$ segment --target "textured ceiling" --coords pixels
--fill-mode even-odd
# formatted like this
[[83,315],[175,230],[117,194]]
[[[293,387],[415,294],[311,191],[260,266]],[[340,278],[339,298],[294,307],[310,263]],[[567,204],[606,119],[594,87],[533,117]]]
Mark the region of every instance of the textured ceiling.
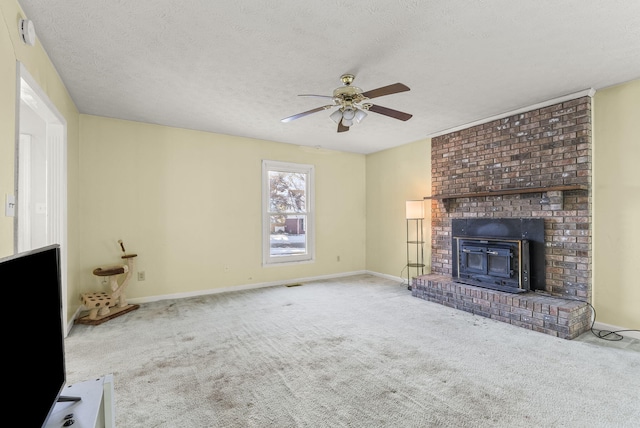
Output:
[[[640,77],[640,0],[539,0],[535,1],[491,0],[484,1],[442,0],[279,0],[189,1],[162,0],[19,0],[26,16],[34,22],[37,35],[82,113],[348,152],[371,153],[426,138],[441,131],[590,88],[599,89]],[[405,122],[372,112],[348,132],[338,133],[328,109],[284,124],[279,119],[327,104],[327,100],[298,94],[331,95],[345,72],[357,75],[354,84],[366,91],[401,81],[412,90],[375,99],[375,104],[414,114]]]

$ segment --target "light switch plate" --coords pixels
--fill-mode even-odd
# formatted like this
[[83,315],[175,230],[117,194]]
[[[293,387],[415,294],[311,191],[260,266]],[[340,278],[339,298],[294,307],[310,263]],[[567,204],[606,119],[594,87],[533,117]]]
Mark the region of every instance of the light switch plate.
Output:
[[5,212],[5,216],[10,217],[14,217],[15,215],[15,197],[14,195],[6,194]]

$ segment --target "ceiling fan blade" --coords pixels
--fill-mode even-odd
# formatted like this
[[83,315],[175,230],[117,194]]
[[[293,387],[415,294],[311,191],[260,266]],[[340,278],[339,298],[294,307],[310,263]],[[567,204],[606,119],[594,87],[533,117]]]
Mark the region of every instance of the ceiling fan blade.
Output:
[[291,121],[311,114],[317,112],[322,111],[335,106],[333,105],[327,105],[325,106],[319,107],[314,109],[296,114],[282,119],[280,121],[286,123]]
[[400,120],[405,121],[409,120],[413,116],[410,114],[377,105],[371,105],[368,110]]
[[341,120],[338,124],[337,132],[340,133],[340,132],[344,132],[349,131],[349,127],[343,125]]
[[382,96],[393,94],[410,90],[410,88],[405,85],[401,83],[397,83],[390,85],[371,90],[363,92],[362,95],[370,99]]

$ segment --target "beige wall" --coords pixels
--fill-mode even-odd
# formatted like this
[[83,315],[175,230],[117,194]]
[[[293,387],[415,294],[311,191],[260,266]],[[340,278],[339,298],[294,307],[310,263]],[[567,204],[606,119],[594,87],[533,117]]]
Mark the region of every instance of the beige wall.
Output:
[[[396,277],[408,278],[405,266],[407,262],[407,226],[405,216],[405,200],[418,200],[430,195],[431,143],[430,138],[420,141],[368,155],[366,167],[367,199],[367,269],[376,272]],[[425,273],[429,272],[431,255],[430,250],[430,203],[425,203],[425,218],[423,222],[425,240],[424,255],[426,266]],[[416,271],[412,270],[411,275],[415,277]],[[413,248],[409,248],[413,258]]]
[[[25,16],[18,4],[15,0],[0,0],[0,198],[4,207],[5,195],[15,193],[14,168],[16,132],[16,109],[17,61],[21,61],[67,122],[67,169],[68,187],[67,191],[68,203],[67,215],[69,224],[75,224],[78,218],[77,213],[78,152],[78,112],[58,74],[39,42],[33,47],[25,45],[20,39],[18,32],[18,21]],[[78,252],[77,231],[71,227],[67,233],[68,281],[68,315],[78,308],[77,298],[78,283],[77,268]],[[4,208],[0,214],[0,256],[13,254],[13,217],[4,217]]]
[[[91,116],[81,115],[80,191],[81,199],[79,218],[82,284],[86,291],[96,291],[99,279],[91,274],[95,267],[120,263],[120,249],[116,241],[122,239],[128,252],[137,254],[137,270],[145,270],[146,280],[140,282],[134,277],[126,293],[131,299],[196,292],[239,285],[249,285],[365,270],[365,155],[313,150],[291,145]],[[264,159],[315,165],[316,215],[316,262],[305,264],[263,267],[261,253],[261,163]]]
[[[14,155],[16,128],[16,61],[22,62],[67,121],[68,179],[68,201],[69,315],[77,309],[80,291],[95,291],[97,279],[90,273],[95,266],[120,262],[116,239],[123,239],[129,251],[139,253],[138,266],[148,274],[146,282],[133,281],[129,296],[141,297],[340,273],[365,269],[396,277],[405,276],[406,250],[405,200],[422,198],[430,192],[430,139],[365,156],[351,154],[314,152],[287,145],[79,115],[61,80],[39,43],[34,47],[25,46],[18,37],[17,22],[23,14],[15,0],[0,0],[0,199],[14,192]],[[627,328],[640,328],[640,289],[635,274],[635,243],[639,241],[640,181],[636,166],[639,155],[640,80],[597,91],[594,100],[594,300],[599,322]],[[316,164],[317,184],[317,263],[294,266],[262,268],[260,262],[260,162],[262,158]],[[13,219],[0,214],[0,257],[13,253]],[[430,237],[426,235],[425,260],[430,261]],[[429,231],[430,218],[425,218],[425,232]]]
[[15,112],[16,94],[16,59],[11,38],[11,33],[14,29],[9,29],[5,24],[7,20],[5,9],[9,9],[10,16],[15,16],[15,8],[7,8],[4,1],[0,9],[0,199],[2,206],[0,213],[0,257],[12,254],[14,249],[13,242],[13,218],[4,216],[5,198],[7,194],[14,195],[14,183],[15,128],[16,120]]
[[593,243],[594,277],[594,303],[597,313],[597,321],[611,325],[640,330],[640,291],[638,246],[640,236],[640,79],[632,82],[597,91],[594,98],[593,201],[594,210]]

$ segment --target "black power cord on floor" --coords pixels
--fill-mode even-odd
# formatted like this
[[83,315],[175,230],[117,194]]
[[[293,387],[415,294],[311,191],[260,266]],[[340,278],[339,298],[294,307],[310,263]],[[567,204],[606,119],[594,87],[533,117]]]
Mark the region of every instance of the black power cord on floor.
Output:
[[612,331],[606,330],[598,330],[594,329],[594,326],[596,318],[596,311],[594,306],[590,303],[582,300],[564,297],[551,294],[545,291],[535,290],[536,293],[545,295],[546,296],[571,301],[576,301],[586,303],[591,309],[593,313],[593,319],[590,328],[591,333],[597,337],[604,340],[611,341],[618,341],[623,340],[624,336],[618,333],[625,332],[629,332],[631,331],[640,332],[640,330],[636,329],[628,329]]
[[[631,331],[640,332],[640,330],[636,329],[628,329],[612,331],[606,330],[596,330],[592,327],[595,324],[596,314],[595,308],[588,302],[586,302],[591,308],[593,312],[593,320],[590,329],[591,333],[597,337],[604,340],[613,341],[619,341],[625,337],[618,333],[623,332],[629,332]],[[609,338],[612,334],[612,338]]]
[[408,265],[407,263],[403,268],[400,273],[400,278],[402,278],[401,286],[402,285],[406,285],[410,291],[411,284],[407,282],[405,283],[403,276],[405,269],[407,269]]

